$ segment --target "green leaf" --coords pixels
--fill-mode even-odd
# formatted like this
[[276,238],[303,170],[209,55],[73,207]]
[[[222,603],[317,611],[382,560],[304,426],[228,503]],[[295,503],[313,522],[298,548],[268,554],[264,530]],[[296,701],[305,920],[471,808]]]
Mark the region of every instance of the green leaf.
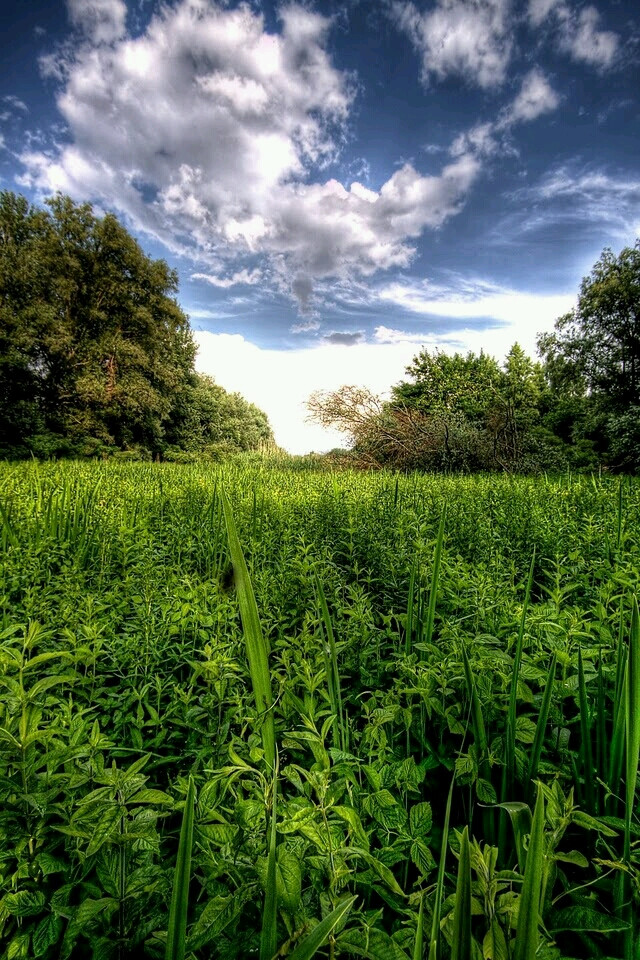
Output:
[[51,914],[42,919],[35,929],[33,935],[32,942],[33,958],[38,958],[44,955],[51,946],[58,942],[63,928],[63,922],[61,918]]
[[484,937],[482,945],[482,951],[484,960],[508,960],[508,949],[504,933],[496,917],[494,917],[489,928]]
[[222,503],[234,573],[252,684],[257,709],[260,716],[260,730],[267,764],[271,772],[275,771],[276,759],[275,726],[272,708],[273,700],[268,657],[269,651],[263,634],[252,584],[236,528],[230,503],[225,491],[222,491]]
[[301,891],[302,877],[299,857],[287,849],[283,843],[278,846],[276,858],[276,881],[279,899],[290,913],[295,913],[301,906]]
[[195,787],[193,779],[190,775],[183,813],[177,858],[174,875],[168,925],[165,960],[184,960],[185,954],[188,905],[194,825]]
[[21,918],[38,915],[43,909],[46,902],[45,894],[41,891],[21,890],[14,893],[7,893],[2,900],[2,906],[9,915]]
[[357,898],[354,896],[338,905],[329,915],[319,922],[311,933],[296,948],[290,955],[290,960],[310,960],[323,945],[334,930],[350,911]]
[[128,800],[128,804],[143,804],[166,805],[173,806],[174,802],[172,797],[163,791],[155,789],[142,789]]
[[553,912],[549,922],[549,929],[552,933],[564,931],[583,932],[593,932],[608,933],[626,930],[629,926],[625,921],[613,916],[588,907],[572,906]]
[[12,938],[7,948],[7,960],[27,960],[29,953],[30,932],[21,932]]
[[481,778],[476,781],[476,793],[478,800],[482,803],[493,805],[496,804],[497,798],[496,790],[490,782]]
[[411,835],[416,838],[428,835],[431,831],[432,827],[432,809],[430,803],[426,802],[422,802],[412,806],[409,812],[409,820]]
[[527,853],[522,892],[520,896],[514,956],[514,960],[534,960],[537,950],[539,913],[544,863],[544,829],[545,811],[543,790],[539,788],[533,819],[529,844]]
[[468,826],[465,826],[461,839],[453,917],[452,949],[451,960],[471,960],[472,952],[471,917],[471,871]]

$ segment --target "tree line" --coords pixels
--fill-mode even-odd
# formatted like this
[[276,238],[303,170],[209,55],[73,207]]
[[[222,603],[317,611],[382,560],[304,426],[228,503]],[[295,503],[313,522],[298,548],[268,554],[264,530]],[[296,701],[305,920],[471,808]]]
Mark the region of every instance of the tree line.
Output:
[[114,215],[96,216],[89,204],[78,205],[62,194],[48,200],[44,209],[29,204],[25,197],[6,191],[0,193],[0,457],[105,456],[172,459],[216,458],[229,452],[254,449],[273,438],[266,414],[237,394],[230,394],[212,380],[194,371],[196,348],[188,319],[176,300],[178,276],[164,261],[150,259]]
[[502,470],[524,472],[544,470],[605,468],[636,473],[640,467],[640,240],[616,256],[606,248],[590,273],[582,281],[576,307],[556,321],[554,332],[538,336],[538,361],[531,360],[516,342],[502,365],[483,352],[466,354],[420,351],[406,371],[407,378],[392,388],[391,399],[385,402],[364,388],[352,386],[313,394],[308,403],[310,420],[342,431],[349,440],[349,455],[334,454],[334,459],[360,466],[449,471]]

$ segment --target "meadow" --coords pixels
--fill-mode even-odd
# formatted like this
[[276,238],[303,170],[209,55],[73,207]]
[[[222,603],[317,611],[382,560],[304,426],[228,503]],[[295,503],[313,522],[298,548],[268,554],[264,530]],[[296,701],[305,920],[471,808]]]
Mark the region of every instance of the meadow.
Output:
[[0,958],[94,959],[364,957],[373,960],[534,960],[639,957],[640,860],[637,779],[640,738],[640,482],[607,476],[543,478],[296,471],[255,459],[220,465],[93,463],[0,463],[0,659]]

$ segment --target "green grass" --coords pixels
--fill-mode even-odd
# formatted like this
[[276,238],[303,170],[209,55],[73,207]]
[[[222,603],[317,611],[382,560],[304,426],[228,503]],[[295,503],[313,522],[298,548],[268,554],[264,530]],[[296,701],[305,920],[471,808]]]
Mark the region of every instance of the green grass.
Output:
[[247,957],[431,959],[497,954],[509,960],[528,960],[536,946],[548,960],[632,957],[638,941],[638,814],[639,692],[640,482],[609,478],[446,477],[386,474],[294,472],[251,458],[225,466],[95,463],[0,464],[0,958],[243,960]]

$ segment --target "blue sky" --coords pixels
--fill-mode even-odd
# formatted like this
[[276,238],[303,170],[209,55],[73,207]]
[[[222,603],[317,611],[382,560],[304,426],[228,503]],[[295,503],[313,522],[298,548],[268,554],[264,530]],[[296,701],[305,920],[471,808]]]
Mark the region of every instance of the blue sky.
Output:
[[640,236],[640,13],[634,0],[582,3],[571,0],[323,0],[301,3],[125,0],[6,1],[0,68],[0,188],[23,192],[37,203],[57,189],[120,215],[148,253],[166,258],[180,272],[180,302],[189,314],[200,346],[198,366],[267,409],[281,444],[295,451],[329,446],[336,439],[304,422],[304,400],[313,389],[357,382],[380,392],[401,378],[405,366],[421,346],[449,351],[483,348],[501,358],[516,339],[533,354],[536,336],[573,305],[580,282],[606,245],[617,251]]

